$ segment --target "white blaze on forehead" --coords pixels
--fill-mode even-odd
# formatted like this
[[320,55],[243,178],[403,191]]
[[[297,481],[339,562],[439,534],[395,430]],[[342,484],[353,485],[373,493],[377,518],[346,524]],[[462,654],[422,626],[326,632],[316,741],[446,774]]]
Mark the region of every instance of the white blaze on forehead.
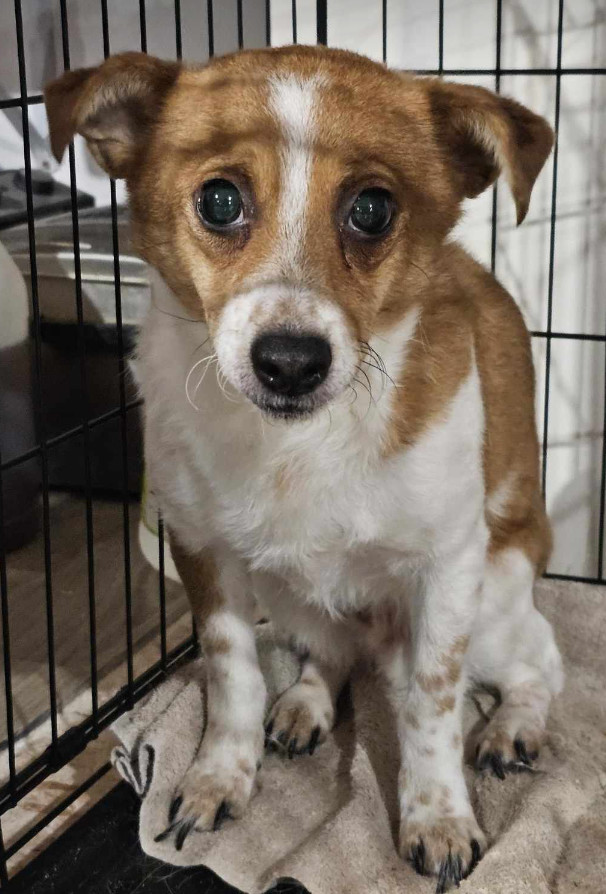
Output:
[[279,210],[279,241],[276,258],[284,273],[290,268],[299,266],[301,249],[305,231],[305,218],[312,164],[314,128],[318,89],[324,82],[323,76],[315,75],[310,78],[302,78],[292,74],[272,76],[269,80],[269,107],[279,123],[283,135],[281,191]]

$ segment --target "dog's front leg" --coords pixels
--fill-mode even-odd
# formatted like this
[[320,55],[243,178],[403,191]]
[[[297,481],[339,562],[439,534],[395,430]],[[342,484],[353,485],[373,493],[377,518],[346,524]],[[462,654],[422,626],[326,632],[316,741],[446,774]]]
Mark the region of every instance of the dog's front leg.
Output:
[[438,891],[443,891],[469,873],[479,858],[484,846],[484,837],[474,817],[463,774],[462,708],[465,686],[464,660],[478,603],[484,558],[483,544],[469,546],[455,557],[435,562],[428,571],[412,605],[412,649],[408,680],[402,682],[401,692],[396,696],[401,754],[401,774],[399,786],[401,820],[400,837],[401,855],[412,860],[417,872],[438,874]]
[[164,835],[175,833],[175,844],[178,850],[191,830],[204,831],[218,828],[224,818],[241,816],[251,795],[264,746],[263,724],[266,696],[265,684],[258,664],[254,632],[254,604],[247,572],[238,558],[226,549],[207,549],[194,556],[182,549],[171,535],[171,548],[175,563],[188,594],[197,624],[203,654],[206,661],[206,695],[207,713],[205,733],[197,758],[183,779],[171,807],[168,827]]

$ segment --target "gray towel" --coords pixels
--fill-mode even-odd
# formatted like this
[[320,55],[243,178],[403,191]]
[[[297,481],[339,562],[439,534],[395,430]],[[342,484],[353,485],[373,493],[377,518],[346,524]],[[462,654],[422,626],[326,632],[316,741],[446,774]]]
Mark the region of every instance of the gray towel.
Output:
[[[166,828],[172,795],[199,748],[203,727],[202,661],[177,672],[144,702],[115,723],[113,729],[121,744],[113,750],[113,764],[141,797],[140,840],[145,853],[178,865],[205,864],[231,884],[253,894],[266,890],[279,876],[299,879],[314,894],[403,894],[434,894],[435,881],[420,877],[396,855],[398,751],[394,723],[379,683],[369,668],[360,668],[355,674],[333,735],[312,755],[288,760],[278,754],[267,754],[258,778],[258,788],[243,819],[225,824],[219,832],[190,834],[179,853],[170,839],[157,843],[154,837]],[[606,588],[542,581],[537,587],[537,604],[554,625],[568,673],[565,690],[552,707],[548,739],[535,772],[508,777],[504,782],[468,768],[466,772],[474,808],[492,846],[471,877],[460,886],[468,894],[596,894],[606,890]],[[272,642],[271,625],[262,625],[258,633],[259,655],[272,699],[296,679],[297,668],[289,653]],[[466,704],[466,729],[471,732],[482,722],[477,697]],[[490,700],[481,696],[483,710],[490,709]]]

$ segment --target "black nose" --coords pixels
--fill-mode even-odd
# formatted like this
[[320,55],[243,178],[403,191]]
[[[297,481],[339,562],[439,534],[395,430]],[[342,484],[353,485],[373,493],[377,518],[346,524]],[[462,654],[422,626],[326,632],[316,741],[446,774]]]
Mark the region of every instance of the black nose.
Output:
[[251,349],[251,356],[254,370],[261,383],[275,393],[293,397],[309,393],[319,386],[326,378],[331,364],[332,356],[330,345],[325,339],[317,336],[273,333],[260,336],[254,342]]

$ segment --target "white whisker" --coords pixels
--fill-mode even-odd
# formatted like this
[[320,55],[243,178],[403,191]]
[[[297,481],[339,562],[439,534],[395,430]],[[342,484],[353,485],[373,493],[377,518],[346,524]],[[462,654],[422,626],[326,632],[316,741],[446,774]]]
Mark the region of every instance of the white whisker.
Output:
[[191,368],[186,378],[185,383],[185,393],[189,404],[199,413],[199,408],[195,405],[190,397],[189,390],[189,385],[193,374],[198,367],[203,363],[217,355],[213,354],[211,355],[207,355],[196,362]]
[[206,365],[198,382],[194,391],[192,399],[195,400],[197,393],[201,386],[209,368],[212,364],[218,362],[218,358],[216,354],[209,356]]

